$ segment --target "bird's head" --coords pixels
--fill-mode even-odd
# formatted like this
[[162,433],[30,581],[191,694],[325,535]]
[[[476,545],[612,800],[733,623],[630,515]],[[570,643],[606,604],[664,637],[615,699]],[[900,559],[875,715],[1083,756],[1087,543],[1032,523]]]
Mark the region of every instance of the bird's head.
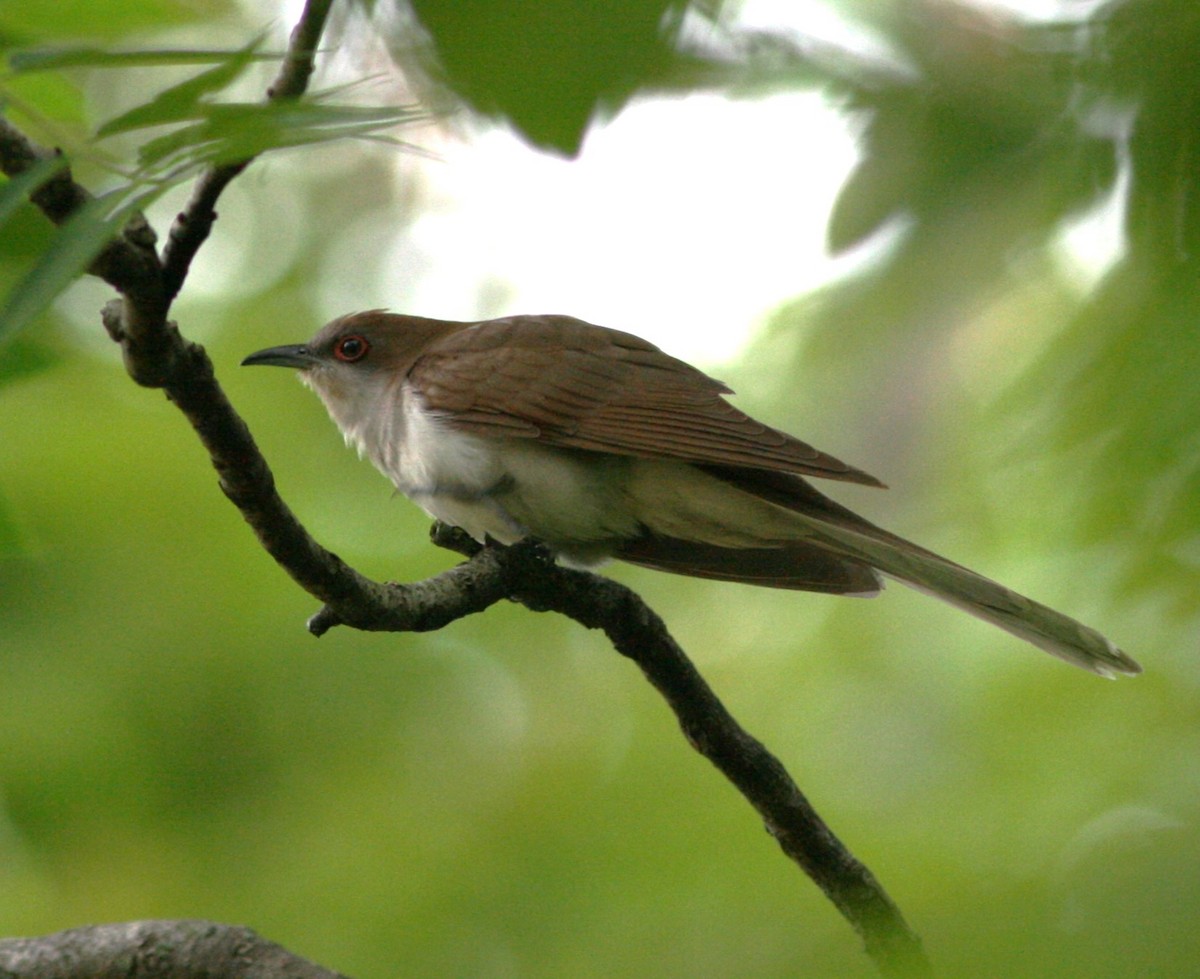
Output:
[[397,405],[403,383],[417,357],[433,339],[462,324],[393,314],[378,309],[339,317],[327,324],[305,343],[277,346],[255,352],[244,359],[241,364],[290,367],[298,370],[301,380],[317,393],[347,438],[357,441],[364,424],[391,413]]

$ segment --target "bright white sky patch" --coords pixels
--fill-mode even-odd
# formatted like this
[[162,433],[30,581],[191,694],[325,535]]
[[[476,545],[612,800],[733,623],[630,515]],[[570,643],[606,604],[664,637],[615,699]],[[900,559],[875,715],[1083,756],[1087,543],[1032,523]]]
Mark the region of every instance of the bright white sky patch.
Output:
[[751,332],[778,304],[827,280],[832,264],[824,252],[824,231],[833,197],[857,155],[848,128],[818,94],[800,93],[738,103],[710,95],[636,103],[608,125],[591,133],[578,160],[566,161],[535,152],[509,133],[494,129],[468,143],[439,148],[443,161],[423,161],[419,167],[433,200],[411,231],[393,268],[422,266],[428,270],[409,297],[410,311],[451,318],[523,312],[562,312],[643,335],[685,357],[711,363],[732,358]]

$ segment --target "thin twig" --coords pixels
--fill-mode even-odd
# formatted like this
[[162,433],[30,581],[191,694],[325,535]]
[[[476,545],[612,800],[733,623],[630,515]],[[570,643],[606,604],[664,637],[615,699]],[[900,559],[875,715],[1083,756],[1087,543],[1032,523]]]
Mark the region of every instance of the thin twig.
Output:
[[[217,218],[216,203],[224,189],[254,160],[253,156],[244,159],[210,167],[199,178],[188,203],[170,228],[163,250],[163,284],[167,296],[173,299],[182,287],[193,259],[209,235]],[[316,50],[330,11],[332,0],[308,0],[292,35],[278,75],[268,90],[268,100],[274,102],[298,99],[303,95],[314,68]]]

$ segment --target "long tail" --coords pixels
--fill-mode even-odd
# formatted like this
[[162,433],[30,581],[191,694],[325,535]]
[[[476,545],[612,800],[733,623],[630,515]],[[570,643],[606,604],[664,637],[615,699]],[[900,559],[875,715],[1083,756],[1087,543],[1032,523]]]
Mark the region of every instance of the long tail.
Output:
[[1030,643],[1051,654],[1103,676],[1141,673],[1140,665],[1100,633],[1061,613],[952,562],[905,542],[904,546],[834,526],[824,528],[822,534],[838,551],[863,560],[887,575],[909,586],[941,599]]
[[874,525],[821,494],[803,479],[787,474],[738,469],[706,467],[706,471],[739,488],[792,511],[802,519],[807,541],[869,566],[909,586],[932,595],[1006,631],[1055,656],[1103,676],[1140,674],[1139,664],[1096,631],[1063,614]]

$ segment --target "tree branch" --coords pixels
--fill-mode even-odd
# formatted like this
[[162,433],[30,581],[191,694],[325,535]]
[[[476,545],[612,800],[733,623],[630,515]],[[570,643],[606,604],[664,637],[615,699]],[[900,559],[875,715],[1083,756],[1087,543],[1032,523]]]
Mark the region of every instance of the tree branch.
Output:
[[153,920],[78,928],[34,938],[0,939],[0,975],[17,979],[126,979],[132,975],[143,979],[210,979],[224,977],[243,979],[345,979],[343,975],[314,964],[245,928],[198,920]]
[[[199,178],[188,205],[177,217],[169,232],[163,251],[163,281],[166,294],[171,300],[177,295],[185,280],[192,261],[208,236],[218,216],[214,206],[227,185],[251,163],[253,158],[211,167]],[[285,101],[297,99],[303,95],[314,68],[315,53],[327,20],[332,0],[308,0],[290,38],[289,45],[278,75],[268,90],[268,101]]]
[[[199,181],[189,204],[175,222],[159,263],[150,227],[135,221],[91,267],[123,295],[104,309],[104,326],[122,348],[129,375],[140,384],[163,389],[192,425],[216,468],[223,493],[237,506],[263,546],[299,585],[326,605],[310,620],[309,629],[318,636],[339,623],[370,630],[426,631],[510,598],[535,611],[557,611],[590,628],[602,628],[618,651],[636,662],[673,709],[689,742],[724,774],[758,811],[786,854],[804,869],[863,938],[867,951],[886,975],[925,976],[929,970],[919,942],[879,883],[828,829],[777,759],[736,723],[652,611],[633,592],[606,578],[556,566],[548,553],[534,542],[482,548],[459,533],[438,529],[437,542],[470,555],[469,561],[426,581],[407,585],[375,583],[360,574],[315,542],[276,491],[272,475],[248,429],[226,398],[203,347],[186,340],[166,317],[194,257],[212,228],[218,195],[251,160],[210,169]],[[304,91],[331,0],[309,0],[269,97],[296,98]],[[51,220],[60,224],[91,199],[64,168],[31,195]],[[0,166],[10,175],[23,172],[48,155],[0,119]]]
[[549,552],[529,540],[507,548],[494,545],[482,549],[461,530],[438,524],[433,528],[434,543],[473,556],[464,569],[493,554],[500,580],[510,582],[509,598],[536,612],[556,611],[589,628],[602,629],[617,651],[637,664],[674,713],[689,744],[723,774],[761,815],[768,830],[786,854],[802,868],[858,932],[867,951],[886,976],[923,976],[932,974],[920,941],[872,873],[843,845],[798,788],[781,762],[760,742],[739,725],[667,630],[661,618],[633,591],[606,577],[556,566]]

